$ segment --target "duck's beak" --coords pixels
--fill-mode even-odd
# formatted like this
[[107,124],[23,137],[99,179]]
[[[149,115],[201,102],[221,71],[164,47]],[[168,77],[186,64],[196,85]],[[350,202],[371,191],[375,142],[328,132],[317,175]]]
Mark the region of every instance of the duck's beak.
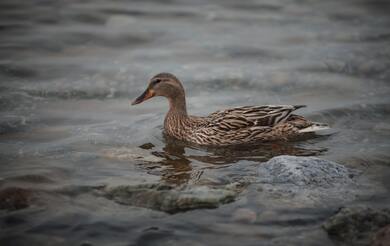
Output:
[[135,105],[141,103],[146,100],[155,96],[155,94],[153,90],[148,88],[147,88],[144,93],[134,100],[131,104],[131,105]]

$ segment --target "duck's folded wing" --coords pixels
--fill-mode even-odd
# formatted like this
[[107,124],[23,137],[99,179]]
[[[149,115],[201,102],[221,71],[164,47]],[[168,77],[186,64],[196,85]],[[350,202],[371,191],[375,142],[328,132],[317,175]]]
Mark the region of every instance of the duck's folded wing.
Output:
[[304,107],[303,105],[267,105],[265,106],[250,106],[238,107],[225,110],[219,111],[213,113],[209,116],[210,124],[221,129],[226,131],[258,126],[271,127],[277,124],[285,121],[291,114],[295,110],[299,108]]

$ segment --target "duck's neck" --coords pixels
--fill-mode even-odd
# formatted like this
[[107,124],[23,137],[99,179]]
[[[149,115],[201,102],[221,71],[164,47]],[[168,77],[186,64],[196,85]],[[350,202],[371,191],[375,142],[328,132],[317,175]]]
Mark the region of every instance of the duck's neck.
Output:
[[169,102],[169,110],[166,116],[164,123],[164,127],[166,131],[169,135],[175,135],[180,131],[182,131],[185,127],[188,120],[188,116],[186,108],[186,103],[184,95],[180,95],[173,98],[168,98]]
[[187,113],[185,96],[183,95],[179,95],[173,98],[168,98],[169,102],[169,110],[167,114],[167,116],[171,115],[173,116],[186,118],[188,117]]

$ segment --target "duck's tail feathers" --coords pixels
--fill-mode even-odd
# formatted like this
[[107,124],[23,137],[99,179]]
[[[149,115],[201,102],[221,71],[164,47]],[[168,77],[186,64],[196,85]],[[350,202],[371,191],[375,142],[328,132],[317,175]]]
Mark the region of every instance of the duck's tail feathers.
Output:
[[306,105],[293,105],[294,109],[295,110],[306,107]]
[[299,133],[305,133],[314,132],[330,129],[329,125],[325,124],[326,123],[313,122],[313,124],[311,126],[307,127],[304,128],[299,130]]

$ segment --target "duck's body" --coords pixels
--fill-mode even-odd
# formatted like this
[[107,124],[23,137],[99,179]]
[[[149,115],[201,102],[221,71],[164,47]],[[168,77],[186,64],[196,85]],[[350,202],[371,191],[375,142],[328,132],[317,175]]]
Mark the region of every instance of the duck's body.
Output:
[[228,109],[215,112],[206,117],[186,116],[172,112],[168,112],[164,122],[164,129],[166,134],[173,137],[181,140],[195,143],[201,145],[232,145],[290,139],[306,132],[305,129],[309,131],[317,130],[325,126],[307,120],[303,117],[291,113],[304,105],[293,106],[291,105],[265,105],[263,106],[247,106]]
[[326,124],[314,123],[302,117],[291,113],[300,108],[304,107],[304,105],[280,105],[246,106],[233,108],[214,112],[208,116],[204,117],[191,116],[187,114],[184,89],[180,82],[174,75],[163,73],[153,77],[148,88],[133,104],[137,104],[151,97],[158,95],[167,97],[170,103],[170,108],[166,116],[164,123],[164,129],[166,134],[180,140],[194,143],[200,145],[213,145],[220,146],[255,143],[270,141],[291,139],[305,133],[327,128]]

